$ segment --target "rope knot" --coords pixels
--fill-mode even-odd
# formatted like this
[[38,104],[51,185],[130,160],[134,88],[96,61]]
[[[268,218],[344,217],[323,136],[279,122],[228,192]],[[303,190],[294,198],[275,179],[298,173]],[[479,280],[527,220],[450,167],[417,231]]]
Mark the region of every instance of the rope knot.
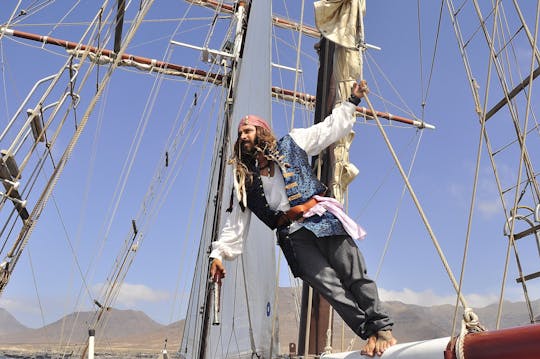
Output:
[[479,319],[479,317],[474,313],[472,308],[465,308],[463,316],[464,323],[466,328],[469,333],[476,332],[481,332],[486,330],[486,328],[481,325]]

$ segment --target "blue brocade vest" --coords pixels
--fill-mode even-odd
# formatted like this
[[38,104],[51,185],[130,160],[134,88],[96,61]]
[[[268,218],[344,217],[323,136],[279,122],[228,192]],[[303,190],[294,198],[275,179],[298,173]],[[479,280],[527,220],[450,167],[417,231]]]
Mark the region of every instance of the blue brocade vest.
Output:
[[[307,153],[297,145],[290,135],[287,135],[278,141],[277,148],[280,155],[284,157],[283,162],[289,165],[281,171],[284,178],[286,193],[291,207],[301,204],[309,200],[313,196],[317,194],[321,195],[326,191],[327,187],[317,179],[312,170],[309,161]],[[272,229],[277,228],[277,220],[282,213],[270,209],[264,194],[262,182],[258,168],[254,167],[249,169],[253,172],[253,183],[246,188],[247,198],[247,206],[259,219]],[[300,224],[312,232],[318,237],[346,234],[341,223],[335,216],[326,211],[322,216],[315,215],[305,219]]]

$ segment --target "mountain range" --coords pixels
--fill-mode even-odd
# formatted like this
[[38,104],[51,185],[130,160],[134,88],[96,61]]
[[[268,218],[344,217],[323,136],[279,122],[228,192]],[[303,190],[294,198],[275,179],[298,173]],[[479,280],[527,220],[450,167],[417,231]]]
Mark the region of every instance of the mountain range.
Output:
[[[103,329],[96,333],[96,352],[123,353],[129,356],[136,355],[157,355],[164,346],[166,338],[169,352],[176,352],[179,347],[184,324],[183,320],[166,325],[159,324],[140,311],[111,309]],[[35,329],[27,328],[6,310],[0,308],[0,353],[36,353],[40,352],[57,353],[69,353],[88,339],[88,324],[94,312],[79,312],[70,314],[41,328]],[[395,321],[394,334],[400,342],[417,341],[449,336],[455,309],[452,305],[424,306],[413,305],[395,301],[383,302],[384,307]],[[279,315],[279,340],[281,353],[289,353],[289,343],[297,343],[298,323],[292,288],[280,288],[278,305]],[[504,302],[501,321],[501,328],[523,325],[530,322],[524,302]],[[342,320],[336,316],[333,323],[334,331],[333,348],[338,351],[359,348],[362,342],[358,337],[350,348],[351,340],[356,336],[347,328],[343,329]],[[479,317],[482,324],[490,330],[496,327],[497,304],[493,304],[483,308],[478,308],[474,311]],[[533,303],[533,312],[540,312],[540,299]],[[458,331],[462,318],[458,318]]]

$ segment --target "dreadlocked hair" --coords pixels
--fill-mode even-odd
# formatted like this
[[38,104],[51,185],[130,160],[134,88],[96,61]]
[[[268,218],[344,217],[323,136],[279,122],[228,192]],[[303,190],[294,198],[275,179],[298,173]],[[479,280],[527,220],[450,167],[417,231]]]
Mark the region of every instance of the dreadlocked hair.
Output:
[[239,135],[234,145],[233,151],[233,155],[227,162],[233,166],[234,176],[234,189],[239,202],[243,208],[247,207],[246,185],[251,185],[253,182],[253,172],[249,169],[255,167],[256,160],[258,153],[262,152],[265,157],[269,160],[273,160],[273,157],[269,154],[269,150],[275,150],[277,141],[272,132],[262,127],[255,126],[256,130],[255,150],[252,154],[242,150],[242,142]]

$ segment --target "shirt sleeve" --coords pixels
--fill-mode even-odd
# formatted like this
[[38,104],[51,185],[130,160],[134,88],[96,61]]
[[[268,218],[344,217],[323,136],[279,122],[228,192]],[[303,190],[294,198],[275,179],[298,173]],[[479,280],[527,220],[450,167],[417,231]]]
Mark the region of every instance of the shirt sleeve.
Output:
[[347,101],[332,110],[332,114],[326,117],[324,121],[307,128],[301,128],[293,129],[290,134],[294,141],[310,156],[315,155],[350,132],[356,120],[354,113],[357,106]]
[[221,261],[226,260],[232,260],[242,253],[243,243],[247,235],[251,217],[251,212],[247,207],[243,212],[241,209],[236,199],[232,211],[227,218],[224,226],[221,231],[217,241],[212,242],[212,250],[210,254],[210,258],[216,258]]

